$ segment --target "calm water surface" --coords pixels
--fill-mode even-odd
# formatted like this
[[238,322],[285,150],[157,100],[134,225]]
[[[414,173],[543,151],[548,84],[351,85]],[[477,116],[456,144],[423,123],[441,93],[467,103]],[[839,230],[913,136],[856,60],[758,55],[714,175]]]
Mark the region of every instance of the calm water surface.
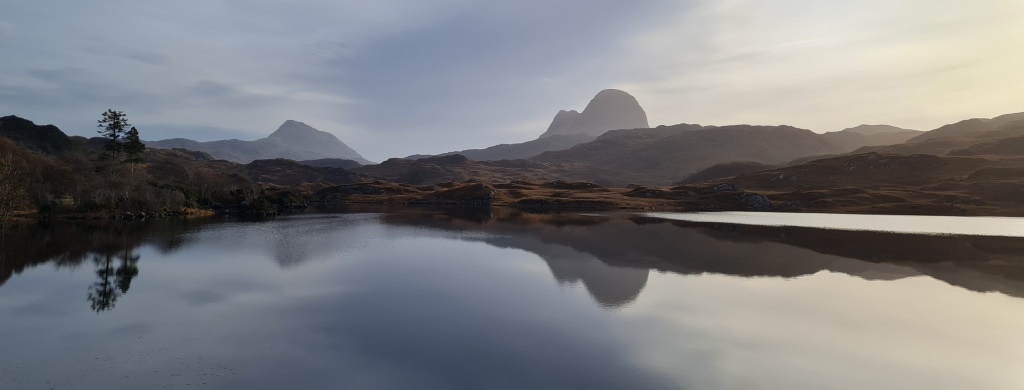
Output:
[[592,388],[626,389],[1023,389],[1024,377],[1024,238],[971,235],[943,236],[692,222],[642,216],[525,215],[499,210],[487,212],[402,212],[298,215],[262,222],[218,220],[23,227],[4,236],[0,260],[0,389],[97,389],[162,388],[273,389],[285,388],[456,389]]

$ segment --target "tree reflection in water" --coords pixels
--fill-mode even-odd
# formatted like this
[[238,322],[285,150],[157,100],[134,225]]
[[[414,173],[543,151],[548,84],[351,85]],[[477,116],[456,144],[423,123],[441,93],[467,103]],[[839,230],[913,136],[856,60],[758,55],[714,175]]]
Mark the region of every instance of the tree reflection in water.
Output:
[[126,248],[123,253],[115,257],[119,262],[118,266],[114,268],[114,256],[108,254],[103,256],[99,255],[93,255],[93,261],[97,267],[96,274],[98,280],[89,287],[88,299],[92,310],[98,313],[108,310],[113,309],[118,298],[128,292],[132,281],[139,273],[138,263],[142,255],[133,254],[131,248]]

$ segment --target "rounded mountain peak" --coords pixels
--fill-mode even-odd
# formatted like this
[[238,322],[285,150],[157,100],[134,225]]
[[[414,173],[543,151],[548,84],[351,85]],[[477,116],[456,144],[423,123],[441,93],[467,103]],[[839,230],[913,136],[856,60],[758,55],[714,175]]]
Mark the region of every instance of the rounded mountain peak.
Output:
[[278,129],[269,136],[271,138],[313,134],[324,133],[302,122],[291,120],[286,120]]
[[635,97],[624,91],[617,89],[604,89],[595,95],[594,99],[603,98],[618,98],[631,99],[634,101],[636,101]]
[[635,97],[624,91],[615,89],[606,89],[601,91],[593,98],[582,112],[577,115],[567,114],[563,111],[558,114],[549,128],[540,138],[558,134],[587,134],[598,136],[610,130],[644,128],[648,128],[649,126],[646,114]]

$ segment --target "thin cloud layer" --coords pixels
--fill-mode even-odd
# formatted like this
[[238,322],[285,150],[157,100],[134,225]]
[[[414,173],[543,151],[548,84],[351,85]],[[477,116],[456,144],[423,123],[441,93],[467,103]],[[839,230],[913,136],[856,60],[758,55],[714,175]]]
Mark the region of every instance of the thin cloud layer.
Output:
[[927,129],[958,119],[1022,111],[1020,96],[1024,81],[1014,74],[1024,66],[1024,29],[1024,4],[1013,0],[826,1],[809,3],[795,0],[723,1],[553,1],[477,2],[466,0],[418,1],[183,1],[157,5],[113,0],[92,2],[23,2],[7,5],[0,19],[0,107],[4,112],[55,125],[72,134],[93,135],[96,116],[108,107],[124,110],[149,139],[185,137],[203,140],[230,138],[254,139],[267,135],[286,119],[297,119],[334,134],[371,159],[472,148],[536,138],[558,109],[581,109],[598,90],[619,87],[638,97],[654,125],[686,122],[708,124],[789,124],[823,132],[868,122]]

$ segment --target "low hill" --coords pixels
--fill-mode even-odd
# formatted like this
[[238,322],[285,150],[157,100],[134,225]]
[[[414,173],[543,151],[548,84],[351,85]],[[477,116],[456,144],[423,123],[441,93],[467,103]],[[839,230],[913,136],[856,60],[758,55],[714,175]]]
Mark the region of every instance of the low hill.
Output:
[[[457,154],[478,161],[524,159],[536,156],[543,152],[567,149],[578,144],[593,140],[597,137],[589,134],[558,134],[517,144],[501,144],[482,149],[471,149],[454,152],[445,153],[437,156],[444,156]],[[432,156],[422,155],[412,155],[406,159],[418,159]]]
[[874,147],[865,147],[852,152],[857,153],[875,152],[886,154],[930,154],[940,156],[945,156],[956,150],[966,150],[983,143],[989,144],[996,143],[1006,139],[1024,136],[1024,120],[1008,122],[997,127],[984,126],[984,129],[977,128],[969,132],[960,132],[941,137],[936,137],[920,140],[919,137],[902,144]]
[[442,156],[430,157],[414,160],[409,159],[393,158],[376,165],[368,165],[353,169],[354,173],[367,175],[386,181],[419,185],[471,180],[487,182],[505,182],[513,180],[548,181],[558,179],[552,165],[525,160],[472,161],[461,155]]
[[20,147],[41,152],[47,154],[55,154],[69,151],[74,147],[71,139],[57,127],[53,125],[37,125],[29,120],[12,115],[0,117],[0,136],[12,140]]
[[555,163],[573,167],[574,175],[570,179],[591,181],[610,186],[621,186],[631,183],[650,185],[667,185],[712,165],[740,161],[751,161],[764,164],[778,164],[805,156],[843,152],[847,149],[811,131],[787,126],[756,126],[744,125],[707,128],[697,125],[682,124],[651,129],[609,132],[596,140],[562,151],[544,153],[530,160],[546,163]]
[[970,119],[951,124],[945,125],[936,129],[926,132],[908,141],[910,143],[919,143],[933,140],[941,138],[955,137],[996,130],[1001,127],[1017,121],[1024,121],[1024,113],[1016,113],[1014,114],[1008,114],[989,119],[983,118],[978,118]]
[[889,125],[871,125],[863,124],[861,125],[841,130],[841,132],[847,132],[856,133],[864,135],[891,134],[907,133],[920,135],[923,131],[907,129]]
[[1024,215],[1024,160],[997,156],[975,157],[954,157],[923,154],[899,155],[865,153],[822,159],[786,167],[766,170],[674,188],[673,192],[700,191],[709,187],[726,191],[753,191],[766,196],[772,203],[772,209],[783,211],[813,211],[900,214],[965,215]]
[[353,160],[343,159],[328,158],[326,159],[304,160],[299,162],[306,165],[320,167],[337,168],[350,169],[357,168],[363,165],[358,162]]
[[848,128],[840,131],[823,133],[826,138],[835,143],[843,146],[852,150],[866,146],[878,146],[900,144],[909,140],[922,134],[923,132],[915,130],[904,129],[887,125],[861,125],[852,128]]
[[[728,176],[769,165],[781,164],[800,157],[849,152],[858,146],[838,143],[824,135],[788,126],[751,126],[747,125],[716,127],[687,124],[650,128],[610,130],[590,142],[581,143],[564,150],[546,152],[526,160],[515,159],[487,161],[475,161],[467,156],[454,154],[417,160],[405,159],[391,159],[379,165],[357,168],[357,172],[391,181],[418,184],[428,184],[453,180],[477,179],[490,182],[517,180],[545,181],[550,180],[588,181],[611,187],[624,187],[630,184],[647,185],[668,185],[697,172],[716,165],[746,161],[757,165],[738,170],[715,173]],[[863,140],[866,136],[849,133]],[[697,176],[700,181],[713,178]],[[537,141],[559,137],[551,136]]]
[[273,184],[279,186],[295,186],[307,183],[329,185],[344,184],[367,180],[366,176],[353,173],[341,168],[317,167],[304,164],[293,160],[280,159],[256,160],[245,165],[225,160],[213,160],[208,154],[184,149],[153,149],[146,152],[147,169],[158,177],[167,178],[205,176],[209,178],[221,176],[230,177],[243,177],[255,183]]

